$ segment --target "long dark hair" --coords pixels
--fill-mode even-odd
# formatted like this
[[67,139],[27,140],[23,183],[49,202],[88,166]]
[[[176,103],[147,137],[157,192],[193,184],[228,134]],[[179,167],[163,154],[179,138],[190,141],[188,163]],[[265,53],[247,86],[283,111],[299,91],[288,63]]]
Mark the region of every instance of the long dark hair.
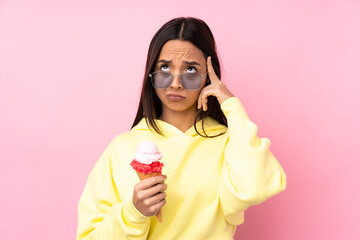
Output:
[[[149,47],[143,81],[142,90],[137,113],[132,127],[136,126],[144,116],[145,117],[147,125],[152,127],[156,132],[162,135],[163,134],[157,125],[155,119],[159,118],[162,112],[162,104],[160,100],[157,96],[155,90],[152,85],[149,73],[152,73],[161,50],[165,43],[170,40],[178,40],[189,41],[195,46],[201,50],[205,58],[211,56],[213,67],[216,74],[221,80],[221,73],[219,61],[216,50],[216,44],[212,32],[206,23],[200,19],[189,17],[185,18],[181,17],[179,18],[175,18],[166,23],[157,31],[152,40]],[[207,137],[215,137],[224,133],[221,133],[215,136],[208,136],[204,129],[204,121],[202,121],[202,128],[205,135],[201,135],[196,128],[196,119],[200,118],[202,120],[209,116],[213,117],[215,119],[221,124],[227,126],[227,121],[225,116],[220,107],[218,100],[214,96],[210,96],[207,103],[208,107],[207,112],[200,109],[197,111],[194,121],[194,126],[196,131],[200,136]],[[211,84],[208,80],[205,86]]]

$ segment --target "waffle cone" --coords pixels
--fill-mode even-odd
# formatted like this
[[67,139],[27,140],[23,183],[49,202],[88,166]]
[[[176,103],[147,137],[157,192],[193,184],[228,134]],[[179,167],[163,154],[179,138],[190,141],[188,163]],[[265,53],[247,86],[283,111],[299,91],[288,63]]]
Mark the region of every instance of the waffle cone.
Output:
[[[156,172],[145,174],[142,172],[136,171],[137,174],[140,180],[142,180],[150,177],[157,176],[162,176],[162,174],[158,172]],[[161,223],[162,221],[162,211],[161,209],[157,212],[156,216],[159,222]]]

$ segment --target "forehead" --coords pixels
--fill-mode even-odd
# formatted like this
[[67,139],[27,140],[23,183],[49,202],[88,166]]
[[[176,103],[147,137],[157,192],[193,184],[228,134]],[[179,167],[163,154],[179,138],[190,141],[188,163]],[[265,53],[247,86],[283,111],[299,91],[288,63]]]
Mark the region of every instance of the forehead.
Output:
[[164,44],[161,50],[159,57],[159,59],[163,59],[164,58],[168,60],[173,58],[180,57],[192,60],[205,60],[205,59],[201,50],[195,46],[189,41],[175,40],[170,40]]

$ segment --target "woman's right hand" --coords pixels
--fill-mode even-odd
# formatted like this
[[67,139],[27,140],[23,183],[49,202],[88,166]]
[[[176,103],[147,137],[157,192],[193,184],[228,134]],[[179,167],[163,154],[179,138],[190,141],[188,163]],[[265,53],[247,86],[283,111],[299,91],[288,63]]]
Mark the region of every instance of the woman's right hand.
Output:
[[167,186],[164,182],[166,178],[166,174],[162,176],[158,176],[150,177],[141,181],[135,185],[133,195],[133,203],[137,210],[145,216],[153,216],[164,206],[166,202],[165,197],[166,199],[166,193],[164,192],[167,188]]

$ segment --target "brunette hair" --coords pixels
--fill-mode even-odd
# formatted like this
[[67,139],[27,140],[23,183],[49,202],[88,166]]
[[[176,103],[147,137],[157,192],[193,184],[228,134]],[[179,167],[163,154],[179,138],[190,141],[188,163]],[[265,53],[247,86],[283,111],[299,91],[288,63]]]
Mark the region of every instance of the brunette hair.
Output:
[[[170,40],[178,40],[189,41],[195,46],[201,50],[205,58],[211,55],[212,64],[215,72],[218,77],[221,78],[221,73],[219,61],[216,50],[216,44],[212,32],[206,23],[200,19],[189,17],[185,18],[181,17],[179,18],[175,18],[166,23],[157,31],[152,40],[149,47],[143,81],[142,90],[137,113],[134,121],[132,127],[136,126],[144,116],[145,117],[147,125],[152,128],[158,133],[162,135],[163,134],[157,125],[155,119],[159,118],[162,112],[162,104],[160,100],[157,96],[154,88],[151,83],[149,73],[152,73],[154,69],[162,48],[165,43]],[[215,118],[220,124],[227,126],[227,121],[225,116],[220,107],[218,100],[213,96],[209,96],[207,104],[208,108],[206,112],[201,109],[198,109],[194,121],[194,126],[196,131],[200,136],[207,137],[215,137],[225,133],[221,133],[215,136],[208,136],[204,129],[204,120],[202,123],[202,128],[205,135],[201,135],[196,128],[196,120],[199,116],[202,121],[208,116]],[[208,80],[205,86],[211,84]]]

